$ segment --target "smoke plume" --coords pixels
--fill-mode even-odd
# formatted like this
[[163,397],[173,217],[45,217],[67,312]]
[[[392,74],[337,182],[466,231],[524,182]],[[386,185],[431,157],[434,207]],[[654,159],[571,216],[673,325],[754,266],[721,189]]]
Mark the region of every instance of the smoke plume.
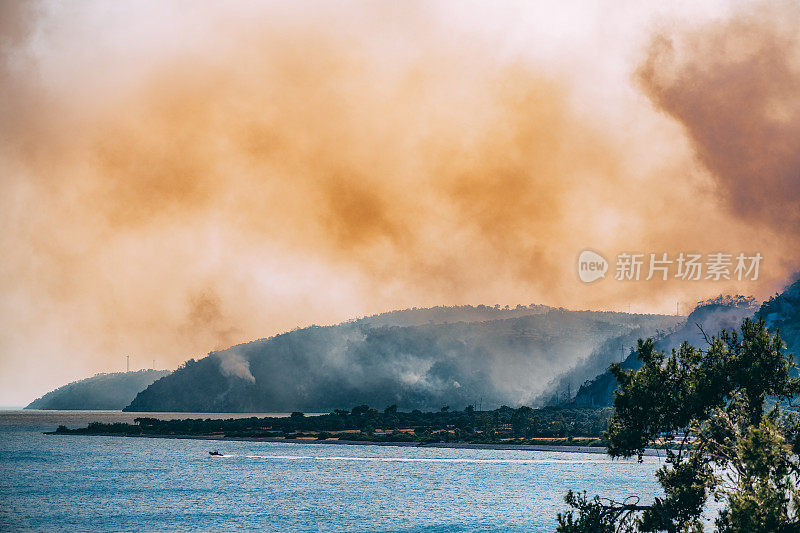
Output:
[[794,2],[761,3],[729,20],[672,35],[660,34],[653,38],[647,58],[636,73],[639,84],[657,107],[676,119],[683,127],[698,159],[713,175],[717,190],[732,212],[755,226],[771,228],[796,244],[800,233],[800,6]]
[[[2,2],[0,18],[0,225],[0,291],[2,402],[24,402],[54,386],[99,371],[117,371],[127,355],[168,368],[217,348],[314,323],[327,324],[391,309],[472,303],[542,303],[564,307],[666,312],[723,291],[767,296],[796,266],[797,235],[798,105],[797,19],[780,15],[797,10],[788,6],[675,28],[654,38],[646,32],[652,12],[624,18],[615,10],[564,17],[562,12],[519,5],[505,14],[488,5],[254,3],[84,3],[72,5]],[[611,259],[619,252],[760,252],[766,257],[759,282],[701,282],[580,283],[574,269],[578,252],[595,248]],[[650,50],[641,65],[629,60]]]
[[220,369],[220,373],[224,376],[239,378],[254,383],[256,381],[250,370],[250,364],[244,357],[232,350],[220,352],[218,356]]

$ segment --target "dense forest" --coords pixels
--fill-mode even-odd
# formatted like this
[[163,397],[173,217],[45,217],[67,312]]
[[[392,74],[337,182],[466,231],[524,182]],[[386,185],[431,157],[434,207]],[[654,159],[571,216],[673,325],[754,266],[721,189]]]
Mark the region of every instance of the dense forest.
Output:
[[[764,319],[771,328],[780,332],[781,337],[787,346],[787,350],[795,354],[796,358],[800,355],[800,278],[779,294],[776,294],[762,305],[757,316]],[[795,276],[800,277],[800,273]]]
[[67,384],[48,393],[30,403],[25,409],[60,410],[118,410],[123,408],[131,402],[136,395],[155,381],[170,374],[169,370],[144,370],[128,372],[98,374],[89,378]]
[[[309,327],[215,352],[200,360],[190,360],[173,373],[142,391],[125,410],[130,411],[243,412],[260,413],[301,411],[327,412],[347,404],[398,405],[404,409],[437,409],[444,404],[460,407],[471,404],[483,408],[531,404],[559,376],[576,366],[606,341],[624,336],[646,336],[676,326],[680,317],[552,309],[539,306],[508,308],[479,306],[474,307],[419,309],[383,314],[328,327]],[[585,372],[575,374],[576,384],[597,374],[595,367],[587,366]]]
[[218,438],[297,438],[355,440],[378,442],[453,442],[486,443],[603,445],[599,439],[606,428],[611,414],[611,409],[596,409],[551,407],[535,409],[525,406],[515,409],[506,406],[490,411],[478,411],[471,405],[461,411],[455,411],[445,406],[434,412],[411,411],[405,413],[392,404],[381,411],[363,404],[348,410],[338,409],[326,415],[307,416],[297,411],[288,417],[256,417],[221,420],[207,419],[164,420],[145,417],[135,419],[135,424],[116,423],[112,424],[92,422],[87,428],[69,429],[61,425],[56,432],[62,434],[91,434],[173,436],[208,436]]

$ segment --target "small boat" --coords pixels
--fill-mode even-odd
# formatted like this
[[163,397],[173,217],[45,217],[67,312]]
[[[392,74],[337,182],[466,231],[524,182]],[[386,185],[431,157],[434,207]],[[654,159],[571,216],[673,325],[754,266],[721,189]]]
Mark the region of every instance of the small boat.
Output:
[[209,455],[214,456],[222,456],[222,454],[217,450],[212,450],[214,451],[209,451]]

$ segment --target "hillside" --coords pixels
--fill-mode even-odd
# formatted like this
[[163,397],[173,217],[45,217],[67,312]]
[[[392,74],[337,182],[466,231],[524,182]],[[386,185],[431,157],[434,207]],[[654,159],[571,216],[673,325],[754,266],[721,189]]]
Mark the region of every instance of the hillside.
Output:
[[527,403],[536,399],[555,378],[582,360],[603,342],[635,330],[650,333],[675,326],[678,318],[669,316],[562,310],[537,306],[503,310],[498,307],[440,308],[389,313],[328,327],[310,327],[214,352],[199,361],[189,360],[174,373],[143,390],[125,410],[136,411],[275,412],[295,411],[322,412],[364,403],[380,406],[395,404],[404,409],[437,409],[446,404],[460,408],[471,403],[486,408]]
[[68,384],[51,391],[30,403],[25,409],[58,410],[118,410],[123,408],[131,402],[136,395],[157,380],[171,374],[166,370],[139,370],[141,371],[101,374]]
[[508,306],[502,307],[498,305],[492,306],[483,305],[473,306],[469,305],[457,306],[438,306],[427,308],[416,308],[392,311],[366,317],[351,321],[372,327],[387,326],[413,326],[431,324],[440,324],[460,322],[478,322],[511,318],[516,318],[538,314],[543,314],[555,308],[543,305],[531,304],[512,307]]
[[[630,347],[636,345],[638,339],[647,337],[662,338],[672,330],[648,329],[644,324],[625,332],[621,335],[610,338],[601,343],[581,360],[577,361],[573,367],[560,375],[547,386],[535,404],[552,405],[560,405],[569,402],[573,395],[586,380],[587,376],[592,377],[602,374],[607,370],[611,363],[624,361],[629,354]],[[680,317],[680,322],[673,326],[674,329],[681,326],[684,319]],[[590,401],[586,406],[592,406]]]
[[794,354],[796,361],[800,356],[800,278],[791,284],[782,292],[772,297],[762,305],[758,312],[758,316],[763,317],[770,327],[779,331],[781,336],[787,345],[787,350]]
[[[769,328],[780,333],[787,346],[787,351],[794,354],[796,362],[800,353],[800,278],[757,308],[752,299],[741,297],[722,297],[699,304],[683,325],[671,333],[656,339],[658,348],[664,350],[675,348],[685,340],[696,346],[703,346],[705,341],[698,325],[709,335],[717,334],[723,328],[737,328],[745,317],[764,318]],[[589,406],[606,406],[611,405],[616,382],[608,371],[601,373],[594,379],[581,386],[575,397],[575,404]],[[632,351],[622,363],[623,368],[638,368],[639,363]],[[594,355],[589,361],[595,361],[611,358]],[[560,381],[557,391],[562,391],[565,385]],[[626,345],[631,348],[635,344],[631,342]]]
[[[679,346],[682,342],[686,341],[695,346],[706,346],[703,331],[709,336],[717,334],[720,330],[737,328],[744,318],[753,316],[759,309],[754,299],[741,296],[723,296],[699,303],[682,324],[673,330],[654,337],[658,349],[668,351]],[[575,394],[575,404],[583,406],[610,406],[613,400],[613,393],[617,384],[610,372],[606,369],[590,381],[585,382]],[[636,338],[631,337],[624,346],[628,355],[621,363],[623,368],[631,369],[640,367],[640,363],[633,351],[637,339],[647,337],[641,335]],[[619,344],[613,348],[619,349]]]

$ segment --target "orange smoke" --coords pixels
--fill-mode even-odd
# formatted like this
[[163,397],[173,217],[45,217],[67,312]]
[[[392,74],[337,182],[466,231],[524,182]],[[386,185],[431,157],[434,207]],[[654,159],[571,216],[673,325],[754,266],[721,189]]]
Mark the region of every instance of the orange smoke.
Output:
[[[124,353],[165,368],[214,348],[313,323],[327,323],[394,308],[460,303],[544,303],[575,308],[611,308],[671,312],[677,300],[687,303],[730,290],[767,296],[796,265],[796,230],[786,230],[785,220],[797,222],[797,93],[783,86],[797,83],[796,42],[785,27],[776,33],[768,20],[746,18],[711,28],[709,45],[690,33],[673,36],[686,48],[677,56],[658,39],[638,71],[638,82],[655,105],[681,123],[681,129],[633,96],[613,123],[580,71],[562,70],[523,55],[502,56],[484,41],[448,38],[447,24],[423,5],[389,8],[349,4],[336,11],[306,4],[226,9],[219,3],[153,16],[122,5],[95,17],[91,5],[70,13],[52,5],[2,3],[2,140],[3,190],[0,219],[8,230],[0,242],[3,252],[0,363],[4,376],[27,375],[8,397],[30,396],[87,372],[117,369]],[[617,252],[760,251],[766,258],[760,283],[611,282],[583,285],[574,273],[577,254],[589,246],[612,258]],[[714,58],[712,44],[731,48],[728,55]]]

